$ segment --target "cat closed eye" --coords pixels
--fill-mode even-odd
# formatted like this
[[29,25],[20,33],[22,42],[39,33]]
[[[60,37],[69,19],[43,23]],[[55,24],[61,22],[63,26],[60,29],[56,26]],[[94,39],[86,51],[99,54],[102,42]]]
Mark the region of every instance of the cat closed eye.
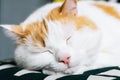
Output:
[[49,50],[46,50],[41,52],[41,53],[50,52],[48,53],[53,54],[53,51]]
[[70,36],[66,39],[66,43],[69,44],[69,40],[70,40],[72,36]]
[[53,51],[49,50],[45,51],[48,52],[52,54],[54,54]]
[[53,54],[53,51],[49,50],[50,49],[46,50],[47,49],[43,50],[32,51],[32,53],[36,54],[41,53],[49,52],[49,53]]

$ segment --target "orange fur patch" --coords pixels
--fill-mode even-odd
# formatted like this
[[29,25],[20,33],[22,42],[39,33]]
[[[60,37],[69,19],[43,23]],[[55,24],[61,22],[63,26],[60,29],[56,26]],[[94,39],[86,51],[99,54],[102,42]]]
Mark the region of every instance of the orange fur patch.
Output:
[[45,47],[45,42],[44,41],[47,35],[48,30],[46,26],[44,21],[40,22],[34,22],[26,25],[26,29],[24,31],[20,25],[18,26],[13,27],[13,31],[17,34],[18,34],[19,38],[20,36],[18,43],[17,41],[18,46],[20,43],[25,43],[27,37],[30,36],[32,40],[32,44],[35,46],[36,46],[40,45],[37,43],[39,43],[43,46],[41,47]]
[[13,26],[12,29],[13,32],[22,37],[23,33],[22,27],[19,25],[15,26]]
[[44,48],[45,46],[45,42],[44,41],[47,35],[48,30],[47,29],[46,25],[45,25],[44,21],[40,22],[36,22],[26,25],[26,28],[24,32],[26,36],[29,36],[30,35],[33,40],[33,44],[36,46],[38,45],[35,43],[40,43]]
[[86,17],[84,16],[76,16],[73,14],[62,15],[62,13],[60,13],[61,9],[60,7],[54,9],[48,14],[47,18],[46,16],[47,20],[49,20],[56,21],[54,20],[60,21],[65,24],[66,23],[71,23],[71,22],[75,24],[76,26],[77,31],[78,30],[84,27],[85,26],[87,26],[93,29],[96,29],[96,27],[95,23]]
[[102,4],[92,4],[95,6],[101,9],[106,13],[118,19],[120,19],[120,13],[117,12],[114,7]]

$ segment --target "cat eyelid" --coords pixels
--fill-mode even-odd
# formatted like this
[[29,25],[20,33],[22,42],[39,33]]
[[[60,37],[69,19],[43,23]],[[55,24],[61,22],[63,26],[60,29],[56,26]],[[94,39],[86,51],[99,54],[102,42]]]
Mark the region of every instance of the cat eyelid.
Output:
[[45,52],[48,52],[52,54],[54,53],[50,50],[46,50]]
[[72,36],[69,36],[66,40],[67,45]]
[[35,51],[31,53],[43,53],[48,52],[52,54],[54,53],[50,50],[48,49],[46,49],[42,51]]
[[43,53],[48,52],[52,54],[54,54],[54,52],[50,49],[46,48],[41,52]]

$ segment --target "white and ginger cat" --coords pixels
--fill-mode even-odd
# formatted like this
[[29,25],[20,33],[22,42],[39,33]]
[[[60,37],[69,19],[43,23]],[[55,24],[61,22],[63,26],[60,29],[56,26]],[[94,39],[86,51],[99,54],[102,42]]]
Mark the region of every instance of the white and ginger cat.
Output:
[[74,74],[78,74],[88,70],[101,67],[114,66],[120,66],[120,12],[120,4],[114,3],[109,3],[101,1],[102,2],[85,1],[81,1],[77,2],[77,0],[65,0],[64,4],[60,3],[54,3],[48,4],[44,6],[36,11],[31,15],[25,21],[18,25],[0,25],[2,27],[7,31],[8,35],[12,37],[16,42],[17,46],[15,52],[15,59],[18,65],[28,69],[36,70],[40,69],[44,69],[45,72],[49,74],[59,73]]

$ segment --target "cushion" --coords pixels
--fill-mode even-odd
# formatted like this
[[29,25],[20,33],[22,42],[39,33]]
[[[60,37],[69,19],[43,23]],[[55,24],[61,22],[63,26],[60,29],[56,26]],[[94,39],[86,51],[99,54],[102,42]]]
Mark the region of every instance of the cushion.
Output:
[[[6,60],[4,61],[0,61],[0,80],[52,80],[48,78],[51,76],[49,75],[43,74],[42,71],[33,71],[22,68],[17,66],[13,60]],[[82,74],[74,75],[70,75],[58,78],[55,80],[120,80],[120,67],[116,66],[111,66],[109,67],[101,68],[87,71]]]

